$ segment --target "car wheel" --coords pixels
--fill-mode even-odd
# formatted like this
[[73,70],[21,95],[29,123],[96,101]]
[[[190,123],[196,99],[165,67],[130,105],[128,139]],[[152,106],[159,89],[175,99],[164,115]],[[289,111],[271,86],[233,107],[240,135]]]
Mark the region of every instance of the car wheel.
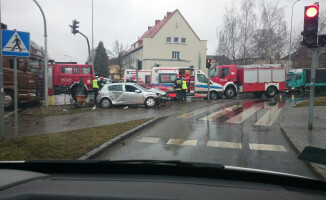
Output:
[[229,86],[231,87],[227,87],[224,93],[224,94],[228,99],[229,97],[229,99],[234,97],[236,92],[234,88],[235,87]]
[[147,108],[151,108],[155,106],[156,102],[154,98],[150,97],[145,100],[145,105]]
[[277,92],[277,90],[275,86],[269,86],[266,91],[265,94],[266,96],[270,98],[274,97]]
[[218,96],[217,92],[213,91],[211,92],[210,93],[210,99],[213,100],[219,99],[218,98]]
[[111,106],[111,102],[110,99],[106,98],[103,98],[100,103],[101,105],[101,107],[105,108],[109,108]]
[[14,94],[12,92],[8,91],[5,92],[4,101],[4,107],[7,108],[13,108],[14,104]]

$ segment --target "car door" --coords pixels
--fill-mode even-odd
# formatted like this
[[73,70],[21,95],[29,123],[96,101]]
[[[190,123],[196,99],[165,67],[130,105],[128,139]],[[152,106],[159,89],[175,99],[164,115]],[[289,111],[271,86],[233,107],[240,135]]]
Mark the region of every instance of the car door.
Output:
[[109,85],[108,88],[109,97],[111,100],[113,105],[114,104],[124,104],[123,99],[123,85],[121,84],[111,84],[113,85]]
[[[144,102],[143,91],[135,86],[130,84],[125,84],[124,100],[129,104],[143,104]],[[135,92],[138,91],[140,92]]]
[[200,73],[196,73],[195,88],[195,92],[198,93],[203,93],[207,94],[208,88],[207,83],[209,79],[207,78],[205,74]]

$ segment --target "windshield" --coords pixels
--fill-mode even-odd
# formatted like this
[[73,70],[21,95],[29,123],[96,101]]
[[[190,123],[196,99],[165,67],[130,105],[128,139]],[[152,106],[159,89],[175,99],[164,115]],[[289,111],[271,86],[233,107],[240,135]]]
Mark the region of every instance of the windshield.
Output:
[[[311,72],[310,66],[314,57],[310,50],[300,43],[304,37],[301,33],[304,22],[304,7],[315,2],[298,1],[293,7],[294,1],[260,0],[191,0],[145,0],[141,1],[127,0],[120,1],[114,0],[67,0],[45,1],[1,0],[2,58],[0,69],[0,112],[0,147],[0,161],[11,160],[84,159],[93,152],[102,152],[89,159],[120,160],[175,160],[218,164],[288,173],[315,178],[326,176],[326,169],[317,167],[298,159],[298,155],[307,145],[326,149],[326,75],[325,54],[321,56],[316,74]],[[319,31],[326,30],[326,1],[319,1]],[[42,13],[35,2],[39,3],[46,18],[46,35]],[[113,141],[119,141],[109,148],[102,144]],[[17,83],[15,88],[14,66],[17,66]],[[324,48],[320,43],[318,53]]]
[[287,74],[286,77],[286,81],[293,81],[294,79],[294,74]]

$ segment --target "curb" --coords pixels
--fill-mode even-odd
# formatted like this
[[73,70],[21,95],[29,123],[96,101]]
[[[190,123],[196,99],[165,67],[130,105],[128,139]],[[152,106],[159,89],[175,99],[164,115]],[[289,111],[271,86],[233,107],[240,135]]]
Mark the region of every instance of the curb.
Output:
[[80,160],[86,160],[93,159],[98,156],[102,153],[115,145],[126,138],[134,134],[140,130],[159,121],[163,119],[165,117],[157,117],[144,123],[136,127],[117,136],[113,138],[107,142],[97,147],[79,158],[77,159]]
[[[318,164],[313,163],[305,161],[303,161],[316,175],[319,179],[326,181],[326,172],[318,166]],[[287,133],[286,129],[281,126],[280,127],[281,131],[290,145],[298,155],[301,153],[300,149],[298,148],[290,138]]]

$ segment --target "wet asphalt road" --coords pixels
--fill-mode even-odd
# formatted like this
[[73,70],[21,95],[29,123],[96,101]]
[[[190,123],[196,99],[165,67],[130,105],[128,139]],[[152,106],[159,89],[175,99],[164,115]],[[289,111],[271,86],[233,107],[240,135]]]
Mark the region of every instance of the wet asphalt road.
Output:
[[297,159],[297,155],[291,147],[282,133],[279,127],[284,112],[291,108],[293,101],[299,101],[303,99],[302,97],[292,96],[287,95],[279,99],[248,99],[244,96],[234,100],[221,100],[210,104],[204,103],[200,106],[193,107],[191,102],[180,104],[183,108],[170,115],[165,119],[135,134],[116,145],[102,154],[98,159],[124,160],[133,159],[178,160],[194,162],[203,162],[216,163],[233,166],[254,168],[288,173],[316,178],[312,171],[307,167],[305,163]]

